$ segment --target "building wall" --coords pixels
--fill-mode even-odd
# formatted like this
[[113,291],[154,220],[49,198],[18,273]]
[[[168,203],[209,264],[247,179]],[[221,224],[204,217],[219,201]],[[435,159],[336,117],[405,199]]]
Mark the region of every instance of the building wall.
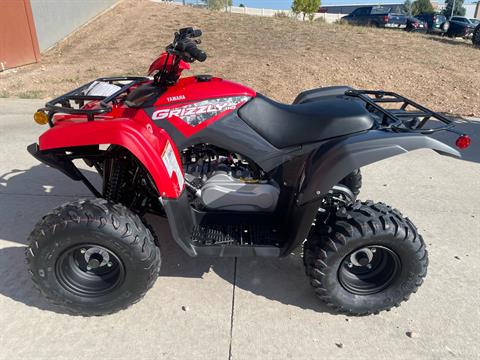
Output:
[[16,0],[14,1],[6,1],[0,2],[0,71],[10,68],[39,61],[40,55],[35,31],[35,27],[29,1],[27,0]]
[[40,51],[43,51],[49,48],[89,20],[110,7],[118,1],[116,0],[30,0]]
[[465,7],[466,11],[466,12],[465,16],[469,18],[475,18],[475,17],[480,19],[480,13],[478,14],[476,14],[477,7],[479,7],[480,9],[480,6],[475,3],[471,4],[464,4],[463,6]]

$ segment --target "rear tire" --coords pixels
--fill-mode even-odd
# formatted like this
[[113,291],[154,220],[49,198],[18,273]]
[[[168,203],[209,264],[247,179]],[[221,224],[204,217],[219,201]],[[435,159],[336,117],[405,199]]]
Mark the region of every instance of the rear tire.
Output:
[[61,206],[45,216],[35,227],[29,238],[29,246],[26,251],[27,262],[32,279],[37,288],[52,302],[74,315],[92,316],[110,314],[126,308],[141,299],[152,286],[157,278],[161,263],[160,252],[149,229],[144,225],[138,216],[120,204],[114,204],[103,199],[74,201]]
[[428,256],[424,242],[413,223],[407,218],[402,217],[401,213],[384,204],[370,202],[362,203],[358,202],[337,212],[327,224],[330,230],[323,236],[320,231],[312,232],[304,245],[304,262],[307,274],[318,297],[329,306],[340,312],[352,315],[367,315],[389,309],[407,300],[412,293],[416,292],[426,275],[428,263]]

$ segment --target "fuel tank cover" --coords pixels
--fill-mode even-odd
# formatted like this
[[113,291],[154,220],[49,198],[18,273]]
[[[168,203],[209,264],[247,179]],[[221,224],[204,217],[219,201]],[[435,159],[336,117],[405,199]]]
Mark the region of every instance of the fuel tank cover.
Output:
[[196,78],[198,82],[207,82],[211,80],[213,76],[211,75],[203,74],[201,75],[196,75],[195,78]]

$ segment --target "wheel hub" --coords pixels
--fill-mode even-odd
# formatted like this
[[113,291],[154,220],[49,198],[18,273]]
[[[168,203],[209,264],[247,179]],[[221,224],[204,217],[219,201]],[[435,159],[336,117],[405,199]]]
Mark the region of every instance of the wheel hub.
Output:
[[112,251],[102,246],[90,244],[73,246],[62,253],[56,264],[56,275],[59,282],[63,288],[78,295],[92,297],[101,296],[111,292],[116,288],[122,284],[125,279],[125,269],[123,264],[119,257]]
[[371,263],[372,260],[374,255],[373,254],[375,250],[373,252],[371,248],[366,247],[359,250],[353,253],[350,257],[350,262],[355,266],[366,266]]
[[87,263],[87,270],[96,269],[100,267],[106,266],[110,265],[110,268],[112,264],[110,261],[110,257],[108,253],[105,249],[97,247],[92,247],[87,250],[82,247],[81,251],[84,255],[85,262]]
[[383,291],[395,281],[400,273],[401,269],[401,265],[399,257],[393,250],[383,246],[374,245],[372,246],[364,247],[354,251],[345,257],[340,266],[338,273],[338,278],[344,289],[351,293],[359,295],[371,295]]

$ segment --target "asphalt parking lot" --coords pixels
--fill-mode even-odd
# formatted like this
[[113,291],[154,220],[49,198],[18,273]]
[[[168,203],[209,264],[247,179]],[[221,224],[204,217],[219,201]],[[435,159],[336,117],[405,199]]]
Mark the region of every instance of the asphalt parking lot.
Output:
[[40,164],[26,152],[26,148],[45,129],[33,123],[32,114],[45,101],[31,100],[0,99],[0,355],[0,359],[234,359],[450,359],[477,359],[480,352],[480,281],[478,275],[480,271],[480,121],[459,125],[472,135],[473,143],[462,161],[441,156],[431,151],[421,150],[375,164],[363,169],[364,181],[361,198],[385,202],[398,208],[415,222],[428,244],[430,265],[426,282],[408,302],[391,311],[368,317],[349,317],[333,313],[316,300],[304,274],[300,253],[281,260],[274,259],[189,258],[172,242],[165,220],[150,218],[161,240],[163,263],[161,277],[143,300],[127,310],[110,316],[95,318],[72,317],[51,306],[33,289],[27,273],[23,255],[27,236],[41,216],[57,205],[89,194],[82,184],[69,180],[59,172]]

